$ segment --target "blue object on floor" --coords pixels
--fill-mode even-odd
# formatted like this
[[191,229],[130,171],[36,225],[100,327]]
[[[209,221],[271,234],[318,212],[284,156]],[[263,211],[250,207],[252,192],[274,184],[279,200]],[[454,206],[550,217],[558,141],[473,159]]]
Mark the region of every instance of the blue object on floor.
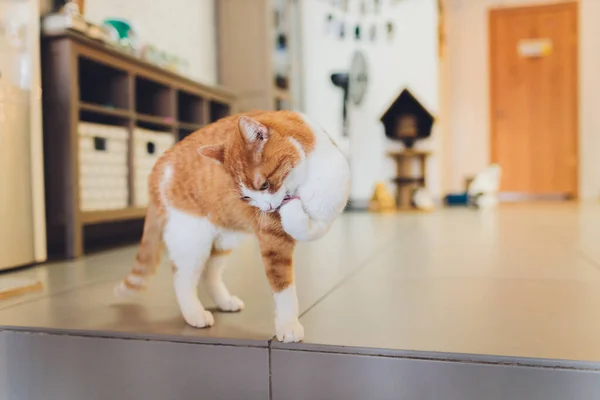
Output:
[[469,197],[467,193],[465,192],[466,193],[456,194],[448,194],[444,199],[445,204],[448,206],[467,206],[469,203]]

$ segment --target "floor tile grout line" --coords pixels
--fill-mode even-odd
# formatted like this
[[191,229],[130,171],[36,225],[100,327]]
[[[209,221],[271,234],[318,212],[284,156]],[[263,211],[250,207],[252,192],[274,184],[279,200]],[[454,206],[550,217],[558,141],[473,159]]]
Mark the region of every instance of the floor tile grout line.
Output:
[[[69,293],[82,289],[87,289],[91,287],[108,283],[112,281],[118,282],[118,278],[103,278],[101,279],[93,280],[86,283],[69,288],[50,293],[43,294],[38,297],[33,298],[25,299],[21,302],[18,302],[4,307],[0,305],[0,312],[16,307],[36,302],[40,300],[47,299],[52,297],[59,296]],[[112,295],[112,292],[109,294]]]
[[379,257],[383,254],[381,250],[387,248],[389,244],[393,242],[397,237],[397,232],[395,235],[386,241],[380,246],[369,256],[360,264],[353,270],[344,277],[330,289],[324,294],[318,298],[318,299],[299,315],[299,319],[305,315],[329,296],[342,286],[359,272],[363,270],[370,262]]
[[271,341],[273,340],[269,340],[267,344],[268,360],[268,386],[269,400],[273,400],[272,383],[272,354]]
[[[600,264],[594,260],[594,259],[581,249],[579,247],[575,247],[575,249],[574,249],[576,253],[577,254],[582,257],[583,260],[592,265],[592,267],[600,272]],[[561,241],[562,239],[564,244],[564,240],[561,236]]]
[[[571,249],[578,255],[586,262],[599,272],[600,272],[600,263],[597,262],[582,249],[578,246],[571,247],[566,240],[561,234],[556,232],[553,230],[549,230],[550,234],[560,242],[566,247]],[[537,224],[541,229],[547,228],[543,224],[538,222]]]

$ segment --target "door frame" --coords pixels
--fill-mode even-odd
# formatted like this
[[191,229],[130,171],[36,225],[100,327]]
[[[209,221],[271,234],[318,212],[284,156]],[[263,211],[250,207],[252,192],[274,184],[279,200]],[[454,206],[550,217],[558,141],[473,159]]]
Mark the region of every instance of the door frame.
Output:
[[524,12],[533,12],[541,10],[566,9],[575,9],[575,28],[576,32],[575,39],[575,99],[575,114],[573,130],[575,133],[575,156],[576,160],[575,173],[575,188],[571,198],[576,199],[579,197],[580,167],[580,151],[579,147],[580,141],[580,103],[579,99],[580,95],[580,68],[579,64],[580,52],[579,0],[568,0],[563,2],[517,6],[500,7],[489,9],[488,14],[488,77],[489,111],[488,109],[490,150],[489,155],[491,162],[496,162],[496,142],[497,134],[494,122],[495,99],[494,84],[494,69],[496,65],[496,59],[494,49],[494,25],[496,17],[505,14]]

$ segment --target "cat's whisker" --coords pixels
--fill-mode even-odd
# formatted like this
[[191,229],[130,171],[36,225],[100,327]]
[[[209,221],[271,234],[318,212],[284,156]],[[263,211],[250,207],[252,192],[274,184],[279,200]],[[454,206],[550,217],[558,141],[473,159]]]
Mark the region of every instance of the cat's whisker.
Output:
[[261,211],[260,217],[261,215],[260,221],[260,225],[261,229],[263,229],[267,218],[266,213],[262,212]]
[[256,208],[254,212],[254,216],[258,222],[258,226],[259,230],[262,230],[262,214],[263,214],[259,208]]

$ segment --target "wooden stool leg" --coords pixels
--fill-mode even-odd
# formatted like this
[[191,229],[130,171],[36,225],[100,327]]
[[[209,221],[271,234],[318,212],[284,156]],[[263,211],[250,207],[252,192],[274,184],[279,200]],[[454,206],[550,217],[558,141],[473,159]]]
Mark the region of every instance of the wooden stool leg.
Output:
[[406,209],[407,209],[411,208],[412,198],[413,189],[412,185],[402,185],[400,192],[400,201],[399,208]]
[[426,166],[426,157],[425,155],[421,155],[420,158],[420,173],[423,178],[423,187],[426,187],[426,179],[427,175]]

